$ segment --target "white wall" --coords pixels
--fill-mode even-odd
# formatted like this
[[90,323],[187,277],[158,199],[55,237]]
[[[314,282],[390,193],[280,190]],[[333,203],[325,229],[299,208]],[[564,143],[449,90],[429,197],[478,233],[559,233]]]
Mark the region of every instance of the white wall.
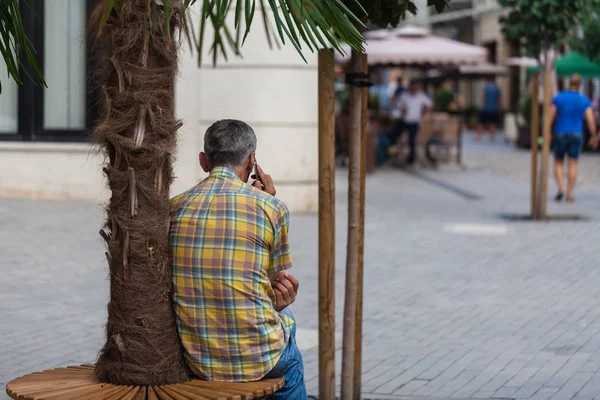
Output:
[[[317,56],[306,51],[307,64],[303,61],[290,44],[280,50],[270,50],[265,35],[261,13],[257,10],[254,18],[253,27],[242,50],[243,58],[231,56],[227,62],[221,56],[215,69],[212,64],[212,56],[205,55],[201,69],[197,69],[196,58],[186,50],[181,60],[181,77],[176,86],[176,107],[178,115],[183,121],[177,167],[178,180],[173,187],[173,194],[183,191],[203,177],[198,164],[198,153],[203,149],[203,136],[206,130],[214,121],[224,118],[240,119],[251,125],[258,136],[257,161],[266,172],[272,175],[280,197],[291,210],[298,212],[314,212],[317,208],[318,147]],[[206,43],[210,43],[212,34],[207,32]]]
[[105,187],[102,169],[102,158],[94,152],[90,146],[86,144],[43,143],[0,142],[0,196],[35,198],[66,199],[83,199],[95,201],[102,203],[108,199],[108,192]]

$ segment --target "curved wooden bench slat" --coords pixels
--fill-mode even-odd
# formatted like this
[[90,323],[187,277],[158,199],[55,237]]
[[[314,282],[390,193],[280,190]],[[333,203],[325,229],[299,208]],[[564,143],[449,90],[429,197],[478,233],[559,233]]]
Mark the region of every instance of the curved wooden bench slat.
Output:
[[124,386],[102,383],[96,380],[93,376],[94,365],[86,364],[79,366],[73,366],[32,373],[15,379],[6,385],[6,392],[12,399],[19,400],[251,400],[271,395],[281,389],[284,383],[284,378],[266,379],[258,382],[240,383],[214,382],[195,380],[179,384],[155,386]]

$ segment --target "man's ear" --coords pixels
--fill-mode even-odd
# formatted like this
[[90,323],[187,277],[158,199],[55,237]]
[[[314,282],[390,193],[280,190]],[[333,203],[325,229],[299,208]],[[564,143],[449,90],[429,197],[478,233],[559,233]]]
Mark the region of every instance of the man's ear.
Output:
[[249,166],[248,166],[251,171],[253,169],[256,158],[255,156],[255,152],[253,152],[250,154],[249,161]]
[[199,157],[200,165],[204,172],[209,173],[210,173],[212,169],[208,160],[206,153],[202,152],[199,155]]

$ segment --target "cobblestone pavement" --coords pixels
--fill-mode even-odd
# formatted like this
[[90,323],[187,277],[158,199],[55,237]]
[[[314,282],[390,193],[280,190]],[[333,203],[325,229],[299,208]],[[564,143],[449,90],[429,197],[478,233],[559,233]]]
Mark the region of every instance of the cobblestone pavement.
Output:
[[[474,171],[404,172],[386,169],[369,176],[367,185],[363,381],[365,398],[450,398],[581,399],[600,398],[600,273],[598,268],[600,221],[595,208],[600,202],[600,190],[581,186],[575,205],[550,204],[551,214],[576,214],[589,219],[585,221],[538,223],[505,219],[504,214],[525,214],[529,205],[528,184],[480,169]],[[10,200],[0,198],[0,387],[17,375],[52,367],[94,361],[103,340],[108,281],[101,239],[97,234],[102,218],[101,206],[93,203]],[[296,274],[302,282],[300,298],[293,308],[298,320],[306,367],[305,379],[311,393],[316,393],[318,348],[314,347],[317,323],[317,216],[293,215],[291,230]],[[343,171],[338,175],[337,268],[336,295],[337,320],[341,331],[344,276],[346,213],[346,179]],[[474,153],[504,154],[501,144],[495,149],[468,147],[469,156],[487,158]]]
[[[465,162],[470,170],[489,170],[510,178],[524,182],[530,181],[530,150],[518,149],[512,144],[505,144],[499,136],[496,144],[489,143],[489,138],[485,137],[481,143],[474,143],[474,134],[467,134],[465,139],[466,153]],[[600,188],[600,154],[587,153],[583,153],[580,159],[580,168],[578,179],[579,187]],[[554,179],[551,175],[550,180],[552,185],[554,185]]]

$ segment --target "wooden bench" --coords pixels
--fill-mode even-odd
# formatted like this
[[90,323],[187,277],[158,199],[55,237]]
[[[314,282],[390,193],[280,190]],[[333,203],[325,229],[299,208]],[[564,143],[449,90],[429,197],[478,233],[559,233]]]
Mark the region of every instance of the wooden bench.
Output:
[[153,386],[124,386],[102,383],[93,377],[94,365],[85,365],[60,368],[29,374],[9,382],[6,387],[6,392],[11,398],[21,400],[93,400],[220,400],[245,400],[258,399],[269,396],[283,387],[284,378],[268,379],[256,382],[240,383],[211,382],[199,380],[193,380],[180,384]]

